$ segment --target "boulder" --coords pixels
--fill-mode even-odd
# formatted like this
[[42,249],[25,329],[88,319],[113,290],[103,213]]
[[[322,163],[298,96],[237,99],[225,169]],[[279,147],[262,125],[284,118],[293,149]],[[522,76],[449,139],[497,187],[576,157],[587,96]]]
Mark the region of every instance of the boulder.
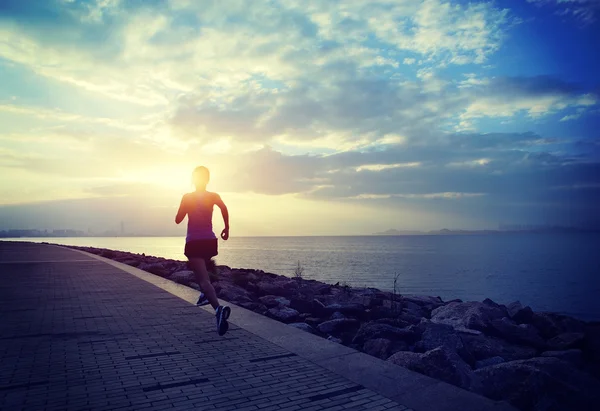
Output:
[[523,324],[517,325],[511,320],[505,317],[506,318],[492,320],[493,333],[498,336],[511,343],[527,345],[542,350],[546,348],[546,342],[538,333],[536,328],[528,324]]
[[384,318],[373,321],[375,323],[382,324],[386,324],[399,328],[404,328],[408,327],[413,324],[409,322],[399,318]]
[[483,360],[477,361],[475,363],[475,369],[479,369],[485,367],[500,364],[505,362],[507,361],[503,358],[499,356],[494,356],[496,357],[491,357]]
[[185,270],[183,271],[179,271],[174,273],[169,276],[169,280],[182,284],[186,284],[186,285],[195,280],[195,274],[193,271],[189,270]]
[[398,340],[410,342],[414,342],[417,337],[417,333],[413,330],[405,328],[400,328],[385,324],[382,324],[371,322],[362,325],[354,337],[352,342],[356,344],[362,344],[366,341],[378,338],[386,338],[393,341]]
[[537,351],[531,347],[522,346],[508,343],[498,338],[484,335],[475,335],[460,333],[460,336],[466,349],[475,360],[483,360],[492,357],[498,356],[510,361],[530,358],[535,356]]
[[280,307],[286,307],[290,306],[290,300],[287,299],[283,297],[280,297],[272,295],[268,295],[259,298],[259,301],[267,307],[269,308]]
[[370,320],[376,320],[385,318],[387,319],[396,317],[398,315],[390,308],[381,306],[377,306],[367,310],[367,315]]
[[359,321],[352,319],[336,319],[327,321],[326,321],[318,325],[317,328],[321,333],[325,334],[334,335],[338,335],[342,333],[358,329],[360,325]]
[[326,339],[333,342],[334,342],[338,344],[342,344],[342,340],[338,338],[331,336],[330,336]]
[[272,318],[281,322],[288,323],[293,323],[297,318],[299,314],[297,311],[288,307],[276,307],[268,310],[267,315]]
[[291,282],[287,281],[282,281],[262,280],[256,283],[257,290],[260,295],[273,295],[287,297],[292,297],[295,293],[295,286],[297,289],[297,285],[292,279]]
[[166,277],[170,274],[169,273],[168,269],[161,263],[140,263],[137,268],[151,273],[162,277]]
[[391,355],[400,351],[408,351],[409,347],[404,341],[393,341],[386,338],[376,338],[372,340],[367,340],[362,347],[362,351],[365,353],[384,360],[388,358]]
[[569,363],[552,357],[537,357],[532,359],[513,361],[479,369],[474,372],[481,380],[483,384],[483,394],[491,399],[507,401],[520,410],[596,410],[600,399],[600,382]]
[[479,379],[471,369],[456,353],[443,347],[440,347],[422,354],[409,352],[397,352],[386,360],[393,363],[423,374],[471,391],[480,392],[482,388]]
[[404,302],[408,302],[416,304],[426,308],[430,311],[435,308],[436,308],[445,304],[440,297],[436,297],[423,295],[402,295],[400,299]]
[[551,350],[557,351],[562,350],[567,350],[567,349],[580,347],[585,337],[585,333],[571,332],[569,333],[563,333],[556,336],[547,341],[548,347]]
[[220,281],[213,284],[218,297],[230,302],[236,303],[245,302],[253,302],[253,295],[243,288],[227,282]]
[[582,346],[583,355],[590,368],[590,370],[596,377],[600,379],[600,323],[589,323],[586,327],[584,340]]
[[439,324],[424,320],[419,326],[419,328],[423,329],[421,340],[418,344],[418,347],[424,351],[429,351],[441,347],[445,347],[448,349],[457,353],[466,360],[472,361],[470,355],[464,346],[462,339],[452,326],[445,324]]
[[424,319],[417,327],[422,330],[421,332],[421,344],[426,351],[428,351],[443,346],[445,346],[456,352],[458,350],[463,348],[464,346],[460,337],[451,325],[434,323],[428,320]]
[[311,303],[312,304],[311,313],[316,317],[324,317],[328,316],[327,311],[325,308],[325,306],[321,301],[317,299],[313,299]]
[[384,360],[390,356],[393,345],[393,343],[391,340],[383,338],[379,338],[366,341],[363,346],[363,351],[365,353]]
[[387,361],[399,366],[415,371],[419,372],[421,371],[416,370],[421,366],[422,362],[423,353],[417,353],[409,351],[400,351],[389,357]]
[[430,318],[431,314],[431,309],[428,310],[425,306],[420,305],[414,302],[408,300],[404,300],[401,302],[402,312],[419,318]]
[[313,317],[309,317],[305,319],[304,322],[314,327],[316,327],[321,323],[325,321],[325,320],[319,318]]
[[529,306],[523,307],[519,301],[514,301],[516,302],[511,303],[507,306],[507,310],[509,315],[512,320],[519,324],[527,323],[527,324],[531,323],[534,314],[532,310]]
[[253,311],[262,315],[264,315],[267,313],[268,309],[267,307],[260,303],[252,302],[238,302],[236,304],[243,308]]
[[437,323],[447,324],[457,328],[466,328],[478,330],[484,332],[491,329],[491,321],[495,319],[500,319],[508,315],[506,309],[479,302],[467,302],[459,303],[455,302],[442,306],[433,310],[431,314],[431,321]]
[[544,352],[539,356],[544,357],[552,357],[557,358],[561,360],[569,362],[573,364],[579,368],[582,364],[582,351],[578,349],[568,349],[570,350],[558,351],[548,351]]
[[335,311],[330,317],[331,320],[338,319],[345,319],[346,317],[345,315],[338,311]]
[[317,334],[316,330],[313,327],[306,323],[289,323],[290,326],[301,330],[312,334]]
[[196,290],[200,290],[200,288],[199,284],[198,284],[194,282],[190,282],[188,285],[189,287],[194,289]]
[[359,317],[365,315],[365,306],[361,304],[355,303],[333,303],[335,304],[330,304],[325,307],[325,309],[330,315],[335,312],[339,312],[346,316],[354,316]]
[[416,325],[420,323],[423,317],[419,317],[412,314],[406,311],[402,311],[399,315],[399,318],[403,320],[412,324]]
[[313,310],[313,306],[314,306],[312,301],[299,298],[290,298],[290,302],[289,306],[294,309],[302,313],[311,313],[312,315]]
[[536,327],[539,331],[540,335],[546,339],[550,339],[562,333],[581,332],[585,332],[585,324],[581,321],[568,316],[554,313],[543,312],[539,313],[534,313],[534,314],[530,323]]

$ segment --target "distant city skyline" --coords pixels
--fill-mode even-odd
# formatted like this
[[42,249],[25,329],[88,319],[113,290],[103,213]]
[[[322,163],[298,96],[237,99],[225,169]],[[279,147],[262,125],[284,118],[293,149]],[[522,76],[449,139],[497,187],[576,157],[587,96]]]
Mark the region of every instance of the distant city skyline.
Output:
[[[527,0],[382,0],[343,2],[316,0],[307,2],[267,1],[237,2],[60,0],[0,1],[0,222],[0,229],[68,227],[79,230],[182,234],[186,227],[174,225],[173,219],[182,195],[191,189],[190,174],[196,166],[205,165],[212,171],[209,189],[219,192],[230,210],[232,235],[316,235],[370,233],[400,226],[407,230],[486,229],[503,222],[561,225],[600,224],[600,81],[599,12],[597,1]],[[215,227],[222,227],[220,216],[215,212]]]

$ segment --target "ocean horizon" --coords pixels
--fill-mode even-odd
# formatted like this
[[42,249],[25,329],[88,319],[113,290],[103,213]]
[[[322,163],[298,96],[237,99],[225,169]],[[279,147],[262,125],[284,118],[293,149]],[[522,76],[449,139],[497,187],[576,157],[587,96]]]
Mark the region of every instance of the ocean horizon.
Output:
[[[354,287],[370,287],[392,291],[394,279],[398,275],[397,287],[400,294],[418,294],[439,296],[445,300],[459,298],[465,301],[481,300],[488,298],[503,304],[518,300],[538,311],[552,311],[574,316],[586,320],[600,320],[600,303],[597,298],[600,293],[600,255],[597,251],[600,240],[600,234],[591,233],[511,234],[498,235],[476,234],[471,235],[327,236],[276,236],[234,237],[226,241],[219,240],[219,254],[216,258],[217,264],[236,268],[257,269],[291,277],[298,263],[304,268],[303,277],[330,283],[344,283]],[[5,241],[28,241],[112,249],[185,261],[183,253],[184,237],[158,237],[46,237],[1,239]]]

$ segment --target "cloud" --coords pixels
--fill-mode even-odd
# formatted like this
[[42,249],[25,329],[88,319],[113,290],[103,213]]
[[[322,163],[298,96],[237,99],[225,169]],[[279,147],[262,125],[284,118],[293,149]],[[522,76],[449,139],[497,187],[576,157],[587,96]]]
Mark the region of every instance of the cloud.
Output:
[[511,117],[518,113],[523,112],[532,119],[562,111],[568,108],[584,109],[598,104],[599,99],[597,95],[579,88],[575,85],[549,76],[536,76],[534,77],[500,77],[486,80],[478,85],[469,82],[469,86],[466,90],[471,96],[464,111],[460,116],[461,120],[467,121],[475,118],[488,117]]
[[570,16],[580,21],[584,25],[588,25],[593,23],[597,20],[597,16],[600,12],[600,1],[596,0],[527,0],[527,2],[532,3],[538,6],[550,6],[556,9],[556,14]]

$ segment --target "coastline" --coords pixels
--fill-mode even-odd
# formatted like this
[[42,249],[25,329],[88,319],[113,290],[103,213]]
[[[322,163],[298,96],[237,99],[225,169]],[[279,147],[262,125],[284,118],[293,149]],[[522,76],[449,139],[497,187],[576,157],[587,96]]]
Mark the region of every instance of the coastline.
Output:
[[[219,298],[311,333],[496,400],[505,400],[521,410],[538,409],[544,400],[553,406],[571,409],[587,409],[588,405],[597,404],[600,388],[600,322],[587,322],[563,315],[546,312],[535,312],[517,302],[504,306],[487,299],[481,302],[456,300],[444,301],[438,297],[396,294],[372,288],[354,288],[337,284],[333,285],[314,280],[296,279],[252,269],[238,269],[219,265],[211,277]],[[113,250],[88,247],[66,246],[92,253],[124,263],[195,289],[199,288],[186,262]]]

